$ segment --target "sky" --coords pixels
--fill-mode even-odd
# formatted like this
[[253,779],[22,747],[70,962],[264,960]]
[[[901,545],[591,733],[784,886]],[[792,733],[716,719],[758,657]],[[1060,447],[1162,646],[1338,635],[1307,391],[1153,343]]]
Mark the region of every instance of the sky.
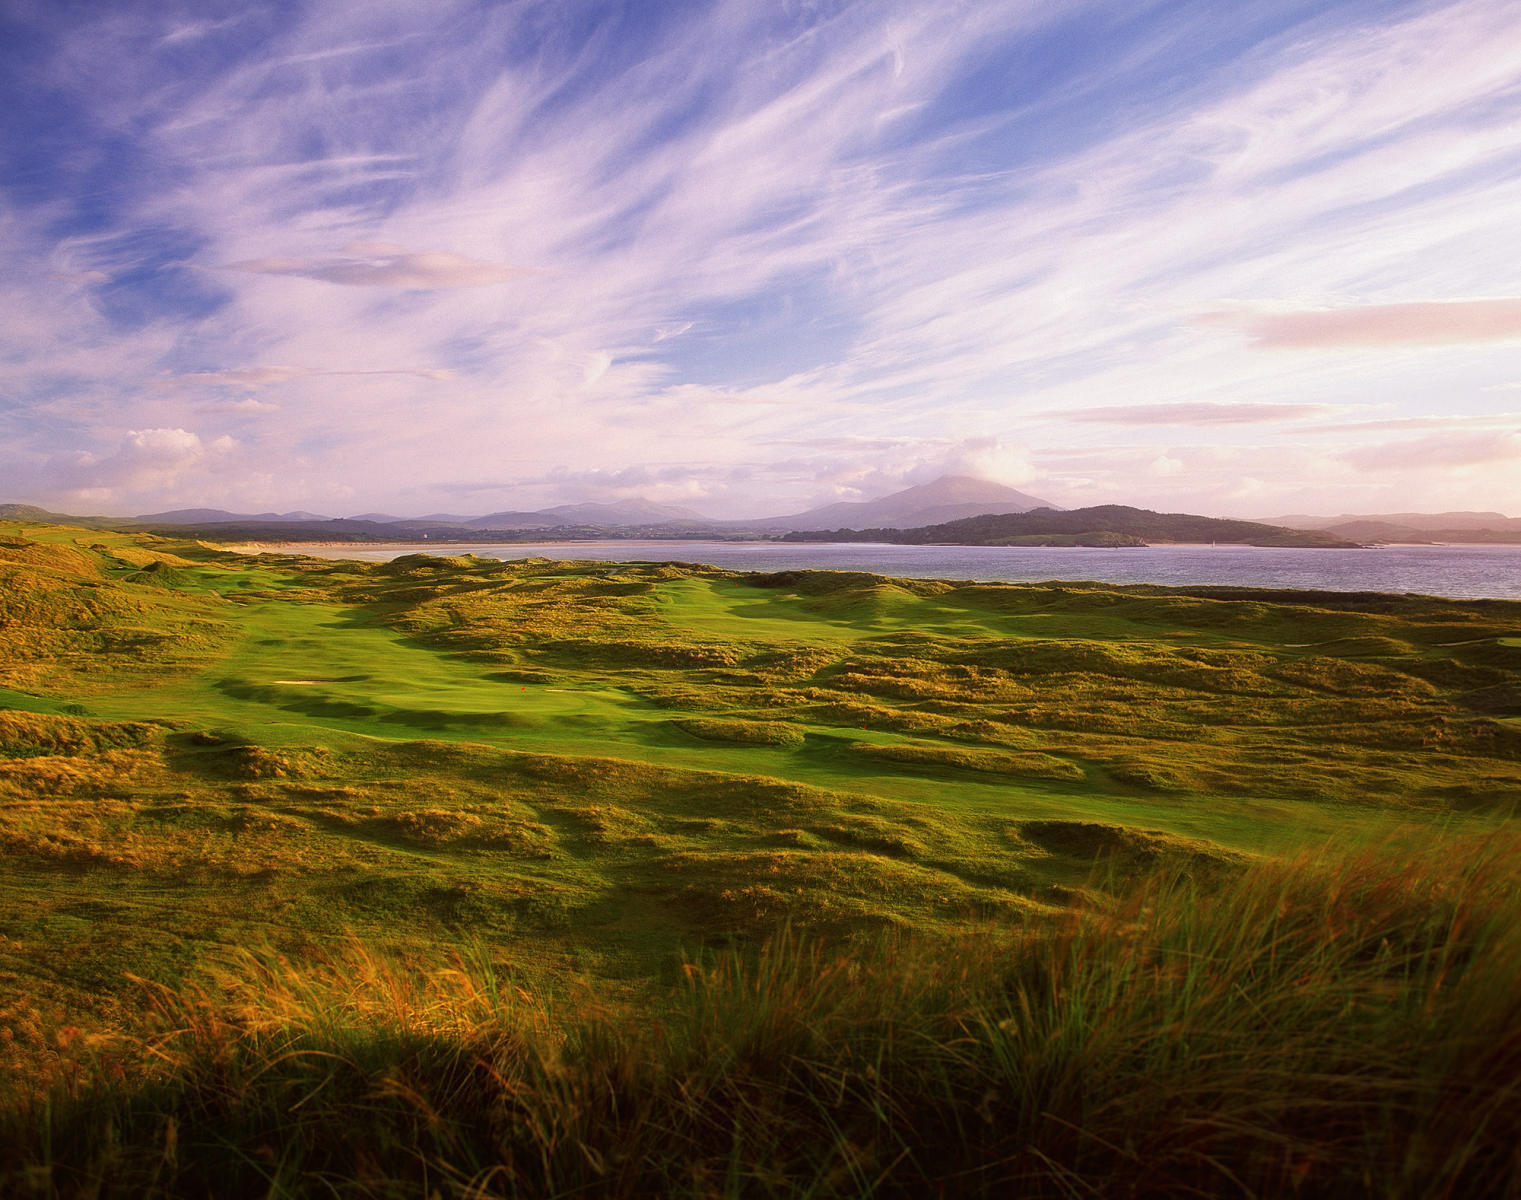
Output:
[[1110,502],[1227,516],[1521,509],[1521,11],[1513,0],[1096,0],[428,0],[0,0],[0,498],[78,514],[128,515],[189,506],[324,513],[473,514],[638,496],[720,517],[758,516],[880,495],[948,473],[981,475],[1067,507]]

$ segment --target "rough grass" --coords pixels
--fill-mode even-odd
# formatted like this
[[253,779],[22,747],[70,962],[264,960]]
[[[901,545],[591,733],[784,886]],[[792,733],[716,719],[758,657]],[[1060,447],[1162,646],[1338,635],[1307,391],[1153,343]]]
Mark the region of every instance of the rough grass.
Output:
[[890,762],[928,765],[935,767],[951,767],[1000,775],[1023,776],[1069,782],[1084,780],[1084,772],[1073,764],[1049,754],[1035,753],[1013,753],[952,747],[917,745],[904,743],[882,744],[858,743],[853,747],[856,751],[871,758]]
[[55,1029],[50,1070],[15,1082],[0,1118],[0,1187],[14,1196],[323,1195],[353,1196],[734,1195],[1293,1195],[1307,1197],[1516,1196],[1521,1183],[1521,896],[1515,839],[1265,863],[1222,884],[1168,870],[1147,874],[1111,901],[1015,932],[937,940],[886,938],[841,953],[791,931],[756,949],[684,959],[671,987],[632,1002],[561,990],[513,967],[510,946],[484,944],[448,963],[398,962],[353,944],[312,961],[241,951],[191,985],[145,988],[138,1026],[103,1040]]
[[[674,564],[514,563],[420,555],[381,565],[231,555],[205,546],[59,528],[4,526],[0,549],[0,1078],[15,1086],[0,1143],[15,1147],[0,1194],[274,1194],[315,1188],[353,1194],[911,1193],[1492,1195],[1514,1186],[1501,1132],[1515,1113],[1514,930],[1511,818],[1521,797],[1520,604],[1265,591],[960,584],[827,572],[754,576]],[[52,1081],[44,1109],[27,1082]]]
[[710,741],[737,743],[747,745],[765,745],[792,748],[802,745],[804,740],[803,731],[795,726],[778,722],[724,720],[709,718],[687,718],[672,722],[676,727],[695,737]]

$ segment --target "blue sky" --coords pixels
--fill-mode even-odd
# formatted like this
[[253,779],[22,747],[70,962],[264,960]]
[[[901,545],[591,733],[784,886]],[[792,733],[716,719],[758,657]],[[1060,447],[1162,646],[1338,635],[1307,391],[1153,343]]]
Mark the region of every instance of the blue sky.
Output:
[[879,494],[949,472],[981,474],[1068,506],[1112,502],[1230,515],[1521,508],[1521,15],[1512,0],[1380,3],[791,0],[660,3],[554,2],[94,3],[0,0],[0,497],[76,512],[135,513],[189,505],[330,512],[478,512],[639,495],[720,515],[757,515]]

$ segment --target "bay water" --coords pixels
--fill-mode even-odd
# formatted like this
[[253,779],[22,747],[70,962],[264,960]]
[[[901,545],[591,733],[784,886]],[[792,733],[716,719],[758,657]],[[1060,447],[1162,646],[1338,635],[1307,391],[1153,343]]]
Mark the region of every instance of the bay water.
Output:
[[770,572],[795,569],[865,571],[892,576],[1014,582],[1079,581],[1176,586],[1207,585],[1421,594],[1452,597],[1521,599],[1521,545],[1394,545],[1364,549],[1299,549],[1240,546],[1166,545],[1112,549],[1073,547],[1003,547],[853,543],[732,542],[687,540],[611,540],[607,541],[449,544],[431,541],[402,544],[292,544],[278,549],[322,557],[384,562],[409,553],[468,554],[504,560],[540,557],[560,560],[669,561],[709,564],[732,570]]

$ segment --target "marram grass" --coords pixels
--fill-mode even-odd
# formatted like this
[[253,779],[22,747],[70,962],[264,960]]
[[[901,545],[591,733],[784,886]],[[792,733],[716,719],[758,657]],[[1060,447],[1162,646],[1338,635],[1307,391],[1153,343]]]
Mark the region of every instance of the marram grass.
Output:
[[665,993],[615,1001],[513,972],[491,946],[432,968],[385,959],[354,942],[322,959],[240,953],[193,985],[145,987],[144,1019],[130,1036],[59,1044],[46,1074],[12,1080],[0,1122],[0,1193],[9,1196],[1102,1196],[1501,1197],[1521,1195],[1521,843],[1510,837],[1301,857],[1198,880],[1168,869],[1121,885],[1113,898],[1017,931],[827,947],[794,929],[755,950],[690,958]]

